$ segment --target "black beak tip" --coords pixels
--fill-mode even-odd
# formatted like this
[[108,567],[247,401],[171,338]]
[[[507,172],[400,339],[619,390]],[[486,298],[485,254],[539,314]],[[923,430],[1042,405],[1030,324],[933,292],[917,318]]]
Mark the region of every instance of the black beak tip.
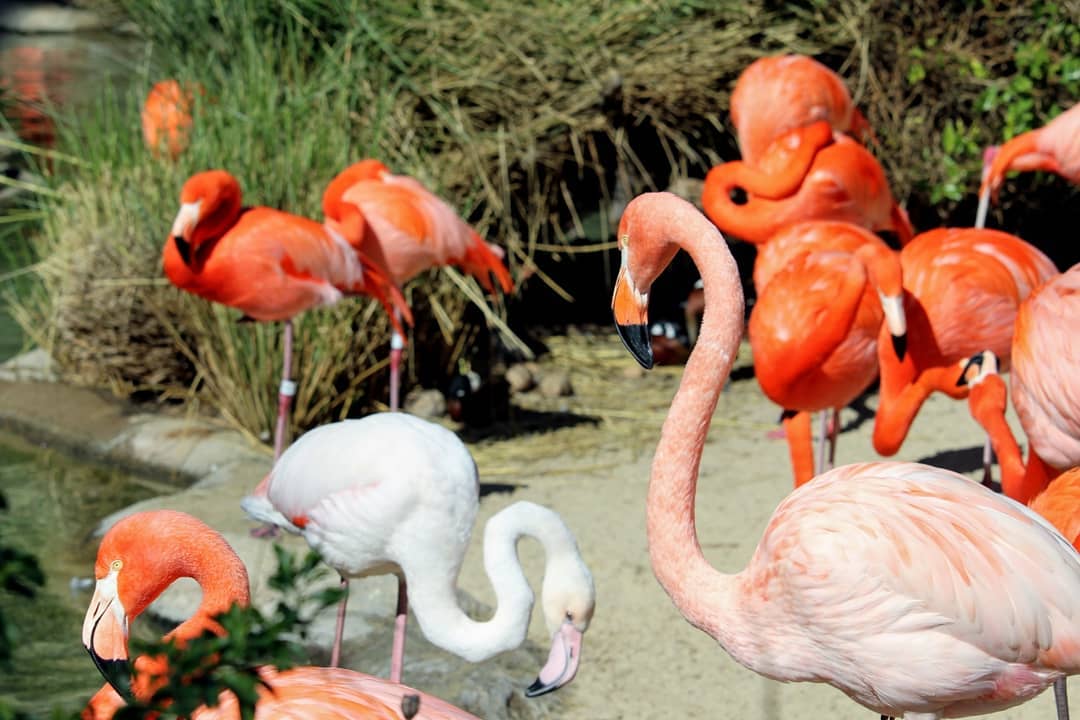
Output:
[[131,683],[130,666],[127,660],[109,660],[102,658],[87,647],[93,662],[104,678],[125,700],[132,701],[134,697],[131,691]]
[[894,350],[898,359],[902,361],[905,357],[907,345],[907,337],[905,333],[904,335],[892,335],[891,337]]
[[525,691],[525,696],[529,698],[538,697],[551,692],[555,690],[557,686],[544,684],[538,677]]
[[646,324],[625,325],[616,323],[618,333],[624,345],[642,367],[647,370],[652,369],[654,363],[650,333]]
[[964,387],[968,385],[967,376],[969,370],[973,367],[981,368],[982,364],[982,355],[981,354],[971,357],[964,367],[956,383],[956,387]]
[[190,243],[180,236],[173,236],[173,241],[183,262],[190,267],[191,263],[191,248]]

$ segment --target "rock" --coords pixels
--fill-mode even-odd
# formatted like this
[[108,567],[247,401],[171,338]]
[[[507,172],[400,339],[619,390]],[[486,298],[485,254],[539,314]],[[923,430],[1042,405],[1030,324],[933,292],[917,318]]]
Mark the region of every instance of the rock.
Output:
[[98,14],[86,9],[41,2],[14,2],[4,4],[0,12],[0,29],[7,31],[26,34],[45,33],[67,33],[110,29],[112,24]]
[[446,399],[439,390],[418,388],[408,393],[405,399],[404,408],[408,413],[424,418],[432,419],[444,416],[447,410]]
[[526,365],[522,364],[518,364],[510,367],[505,373],[505,377],[512,393],[526,392],[532,389],[536,384],[534,375]]
[[574,391],[567,371],[560,369],[549,369],[542,377],[539,382],[539,392],[545,397],[552,398],[568,396],[572,395]]
[[56,382],[57,378],[51,356],[43,349],[39,348],[16,356],[1,364],[0,365],[0,380],[12,382]]

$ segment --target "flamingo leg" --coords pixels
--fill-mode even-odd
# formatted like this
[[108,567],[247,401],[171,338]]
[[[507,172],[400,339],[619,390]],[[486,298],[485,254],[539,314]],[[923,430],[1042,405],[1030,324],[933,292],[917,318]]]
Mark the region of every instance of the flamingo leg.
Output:
[[[404,338],[394,329],[391,336],[390,367],[390,410],[395,411],[399,410],[400,374],[400,368],[402,360],[404,345]],[[395,309],[395,315],[400,323],[400,312]]]
[[833,408],[831,411],[831,417],[829,425],[829,449],[826,469],[832,469],[835,464],[835,454],[840,422],[840,416],[839,409]]
[[408,606],[406,579],[402,576],[398,576],[398,596],[395,621],[395,629],[392,650],[390,677],[391,682],[400,683],[402,676]]
[[338,667],[340,659],[342,641],[349,587],[349,580],[345,577],[341,575],[341,587],[344,592],[342,599],[339,604],[337,615],[337,619],[334,643],[332,649],[329,667]]
[[829,410],[825,410],[820,413],[819,423],[820,427],[819,432],[815,440],[816,451],[815,472],[815,476],[820,474],[826,470],[826,445],[829,434]]
[[278,412],[274,438],[274,457],[275,463],[284,449],[287,426],[288,416],[292,400],[296,393],[296,385],[291,378],[293,346],[293,326],[290,320],[284,320],[283,358],[282,373],[278,399]]
[[1069,720],[1069,713],[1067,693],[1067,682],[1065,677],[1061,677],[1054,681],[1054,694],[1058,720]]
[[982,485],[990,487],[993,481],[993,474],[992,470],[994,462],[994,455],[993,448],[990,436],[988,434],[984,444],[983,453],[983,470]]
[[795,488],[814,478],[814,457],[812,433],[812,422],[811,413],[806,411],[786,411],[782,419],[784,432],[787,437],[794,478]]
[[989,189],[980,194],[975,224],[975,228],[985,228],[986,220],[988,212],[990,196]]

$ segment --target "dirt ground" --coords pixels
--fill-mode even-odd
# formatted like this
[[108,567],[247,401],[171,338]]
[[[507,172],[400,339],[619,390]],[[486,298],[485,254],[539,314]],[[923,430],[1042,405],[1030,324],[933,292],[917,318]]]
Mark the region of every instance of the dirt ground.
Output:
[[[653,577],[646,549],[644,506],[652,453],[682,368],[658,368],[643,376],[612,334],[554,344],[548,363],[570,368],[576,396],[546,405],[603,418],[598,424],[581,424],[503,441],[472,444],[483,483],[499,489],[515,485],[514,493],[490,492],[482,502],[480,523],[515,500],[530,499],[558,510],[573,529],[594,576],[598,597],[595,618],[586,636],[580,672],[564,694],[565,717],[606,720],[654,717],[771,719],[800,717],[869,718],[872,714],[827,685],[777,683],[758,676],[734,662],[711,638],[686,624]],[[734,573],[747,563],[772,512],[792,486],[785,440],[769,438],[780,410],[765,399],[749,371],[749,349],[745,342],[730,383],[720,399],[704,454],[697,500],[698,533],[707,558],[718,568]],[[974,475],[980,465],[983,436],[962,403],[937,395],[923,407],[897,459],[928,462]],[[869,395],[864,412],[844,411],[836,460],[839,464],[876,458],[870,443],[876,395]],[[480,543],[473,542],[459,584],[486,603],[495,602],[482,567]],[[1051,691],[1028,704],[996,715],[1000,718],[1049,718],[1054,712]],[[519,547],[529,578],[540,578],[544,556],[534,542]],[[543,619],[535,609],[530,638],[545,645]]]

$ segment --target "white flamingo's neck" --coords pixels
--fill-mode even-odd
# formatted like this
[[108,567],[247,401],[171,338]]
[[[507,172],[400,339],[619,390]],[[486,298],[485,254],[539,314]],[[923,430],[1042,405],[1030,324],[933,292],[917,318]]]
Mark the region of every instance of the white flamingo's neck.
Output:
[[484,539],[484,566],[496,593],[497,607],[494,615],[489,621],[479,622],[469,618],[459,606],[456,593],[456,575],[439,577],[437,572],[409,573],[409,602],[426,637],[434,644],[474,663],[522,645],[528,628],[534,597],[518,560],[516,548],[518,539],[524,536],[535,537],[542,545],[546,555],[546,568],[558,559],[569,555],[581,561],[575,539],[559,516],[547,508],[527,502],[518,502],[495,515],[486,523]]
[[740,585],[738,576],[721,573],[707,563],[696,535],[694,502],[701,457],[711,418],[737,353],[744,324],[743,294],[737,267],[720,232],[689,204],[666,195],[644,196],[650,202],[637,207],[642,227],[640,240],[676,243],[688,252],[699,270],[704,283],[705,309],[698,341],[689,359],[663,428],[654,458],[647,498],[647,523],[650,557],[655,575],[687,621],[716,638],[736,659],[743,659],[744,639],[736,637],[741,627],[737,597]]

